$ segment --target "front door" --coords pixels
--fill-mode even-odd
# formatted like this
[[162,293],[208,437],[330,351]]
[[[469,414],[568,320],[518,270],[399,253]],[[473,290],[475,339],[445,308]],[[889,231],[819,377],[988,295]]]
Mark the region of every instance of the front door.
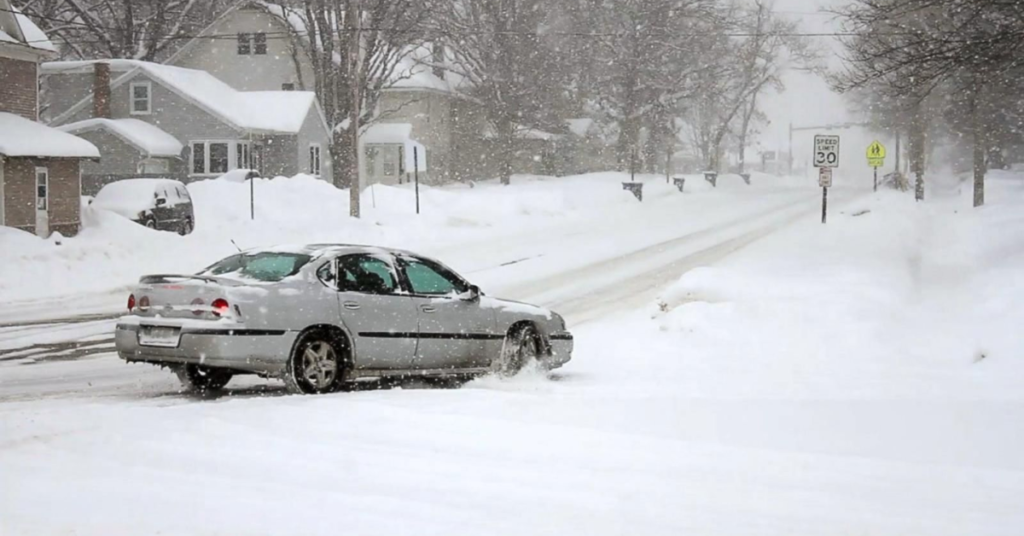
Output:
[[48,212],[49,204],[48,169],[44,167],[38,167],[35,169],[36,195],[36,219],[35,226],[37,235],[44,238],[49,237],[49,221]]
[[494,332],[495,324],[494,312],[481,307],[479,301],[468,301],[462,297],[469,289],[469,285],[458,276],[442,266],[427,260],[410,257],[401,257],[399,263],[413,295],[412,299],[416,307],[419,320],[419,341],[416,354],[416,367],[422,369],[439,369],[487,367],[491,361],[487,353],[488,341],[497,336]]
[[413,368],[417,338],[417,314],[410,297],[401,291],[396,272],[390,257],[356,254],[339,257],[336,264],[338,296],[342,322],[351,334],[355,347],[355,367],[362,370],[405,370]]

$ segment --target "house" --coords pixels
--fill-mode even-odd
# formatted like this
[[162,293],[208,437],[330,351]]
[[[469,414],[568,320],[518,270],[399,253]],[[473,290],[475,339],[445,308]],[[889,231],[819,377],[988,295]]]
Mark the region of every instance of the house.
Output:
[[83,168],[86,195],[94,193],[105,183],[125,177],[168,177],[189,181],[212,178],[234,169],[255,169],[265,176],[308,174],[332,181],[331,163],[324,149],[330,141],[326,121],[312,91],[239,91],[204,71],[135,60],[97,60],[85,61],[48,62],[41,66],[50,124],[93,142],[100,149],[102,159]]
[[[416,144],[419,148],[420,179],[434,183],[479,177],[483,123],[482,105],[458,90],[465,84],[462,79],[435,66],[447,57],[443,47],[412,47],[401,60],[378,103],[375,124],[396,124],[404,126],[385,129],[389,137],[381,143],[380,131],[364,131],[364,182],[389,184],[402,182],[412,167],[396,165],[410,158],[408,149]],[[237,89],[245,91],[308,90],[314,87],[312,63],[301,46],[296,46],[290,36],[306,36],[305,15],[299,10],[257,0],[240,0],[164,62],[168,65],[207,71]],[[405,140],[393,137],[408,132]],[[235,39],[209,38],[235,35]]]
[[80,170],[84,159],[95,159],[100,156],[97,148],[85,140],[38,123],[38,73],[40,61],[55,56],[56,51],[43,32],[25,16],[11,6],[9,0],[0,0],[0,115],[0,225],[19,229],[45,237],[54,231],[66,236],[76,235],[80,226]]

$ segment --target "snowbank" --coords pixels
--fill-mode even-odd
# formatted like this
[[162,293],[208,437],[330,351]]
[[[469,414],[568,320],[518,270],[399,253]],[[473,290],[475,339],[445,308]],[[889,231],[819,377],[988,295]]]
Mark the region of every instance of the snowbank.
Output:
[[[460,244],[491,242],[513,235],[530,241],[567,232],[568,227],[595,228],[620,220],[642,229],[654,205],[690,207],[682,218],[705,222],[693,209],[711,202],[725,204],[754,191],[746,187],[732,191],[688,186],[684,195],[658,176],[639,176],[645,184],[644,203],[640,203],[620,185],[630,177],[621,173],[596,173],[570,177],[514,176],[512,186],[503,186],[494,181],[436,187],[420,186],[421,215],[415,215],[415,194],[412,185],[390,186],[376,185],[362,192],[363,219],[349,218],[349,192],[304,174],[291,178],[256,179],[251,191],[249,181],[209,180],[188,184],[196,216],[196,229],[189,237],[145,229],[101,209],[100,198],[83,213],[83,230],[77,237],[64,239],[61,246],[23,233],[0,235],[0,248],[5,262],[0,263],[0,302],[23,301],[86,293],[121,292],[147,272],[193,272],[241,248],[268,246],[283,243],[333,242],[374,244],[451,255],[460,251]],[[254,192],[255,220],[250,211],[250,191]],[[657,237],[657,229],[644,233]]]
[[827,226],[808,222],[747,249],[722,265],[693,270],[665,291],[651,310],[660,329],[679,344],[693,367],[710,360],[730,372],[713,386],[697,382],[683,386],[692,392],[736,396],[784,392],[798,397],[921,396],[949,398],[1004,396],[1018,398],[1024,373],[1019,325],[1024,313],[1024,213],[1021,209],[1024,181],[1021,176],[989,183],[990,204],[981,210],[969,210],[968,194],[917,204],[906,194],[883,192],[832,215]]

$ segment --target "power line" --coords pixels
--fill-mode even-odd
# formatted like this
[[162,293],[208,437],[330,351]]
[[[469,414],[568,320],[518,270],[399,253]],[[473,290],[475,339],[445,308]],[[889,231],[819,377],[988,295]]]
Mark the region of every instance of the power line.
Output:
[[[673,32],[657,31],[659,32],[646,32],[646,35],[660,35],[681,37],[696,37],[764,38],[768,37],[793,38],[888,37],[917,35],[917,32],[870,32],[864,33],[848,32]],[[460,32],[467,35],[488,36],[499,36],[562,37],[599,39],[603,38],[622,39],[634,38],[634,34],[627,32],[584,32],[562,31],[543,32],[523,31],[480,31]],[[223,34],[182,34],[161,37],[161,40],[191,40],[195,39],[220,40],[236,40],[239,33]],[[294,31],[247,32],[244,33],[262,33],[269,40],[287,40],[296,37],[305,38],[312,32],[292,30]],[[415,33],[422,30],[417,28],[362,27],[359,31],[364,32],[392,34]],[[86,23],[42,16],[33,15],[38,19],[80,26],[83,31],[95,31],[97,27]],[[69,44],[94,44],[105,43],[104,39],[76,39],[60,36],[59,39]],[[331,33],[343,34],[357,32],[354,28],[339,27],[334,29]],[[106,26],[97,26],[103,29],[119,33],[120,29]],[[27,44],[46,42],[51,40],[28,40]],[[13,10],[0,9],[1,12],[17,13]]]

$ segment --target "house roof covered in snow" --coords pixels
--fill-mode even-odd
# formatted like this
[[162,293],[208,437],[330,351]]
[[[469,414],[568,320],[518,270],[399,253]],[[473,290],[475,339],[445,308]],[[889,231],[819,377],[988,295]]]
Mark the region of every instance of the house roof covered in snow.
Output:
[[37,157],[100,158],[99,150],[91,143],[78,137],[10,113],[0,112],[0,155],[11,157]]
[[9,43],[32,50],[38,53],[49,54],[56,53],[56,49],[43,31],[18,9],[11,6],[9,0],[0,0],[0,43]]
[[[92,60],[84,61],[50,62],[42,64],[42,72],[48,75],[71,73],[91,72],[95,63],[109,63],[112,72],[123,74],[111,82],[111,89],[117,88],[143,73],[156,82],[239,130],[266,133],[297,134],[300,130],[305,120],[313,110],[319,111],[314,92],[304,91],[239,91],[205,71],[134,60]],[[92,99],[89,95],[53,121],[59,124],[89,104]]]
[[[562,139],[562,135],[547,132],[537,129],[531,128],[521,125],[515,125],[514,137],[517,139],[526,140],[555,141]],[[492,139],[497,138],[497,134],[491,125],[487,125],[483,128],[482,137],[485,139]]]
[[134,118],[111,119],[99,118],[95,118],[59,126],[60,130],[73,134],[77,134],[97,130],[104,130],[113,134],[151,157],[179,157],[184,147],[182,143],[171,135],[154,125]]

